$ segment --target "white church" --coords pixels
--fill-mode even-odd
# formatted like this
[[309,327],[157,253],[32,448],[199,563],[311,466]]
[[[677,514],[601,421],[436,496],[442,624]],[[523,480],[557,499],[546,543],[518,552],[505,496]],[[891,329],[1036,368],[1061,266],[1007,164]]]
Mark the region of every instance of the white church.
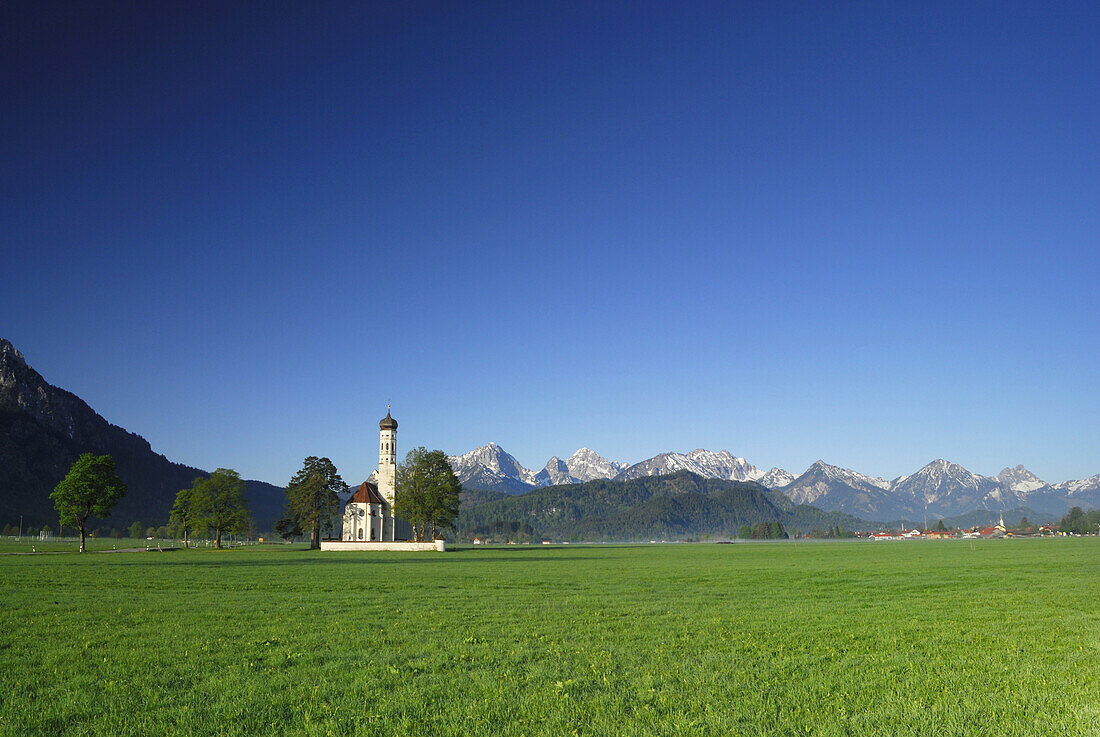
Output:
[[345,504],[342,519],[340,540],[326,540],[321,542],[321,550],[444,550],[444,541],[411,542],[412,532],[410,523],[394,516],[394,505],[396,494],[397,450],[397,421],[393,419],[388,408],[386,417],[380,421],[379,462],[377,470],[359,486]]

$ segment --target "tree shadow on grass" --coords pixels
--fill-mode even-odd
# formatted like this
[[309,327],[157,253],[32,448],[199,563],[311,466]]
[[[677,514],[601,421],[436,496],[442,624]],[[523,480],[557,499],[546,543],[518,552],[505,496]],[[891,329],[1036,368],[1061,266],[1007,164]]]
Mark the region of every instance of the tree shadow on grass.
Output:
[[[281,555],[276,559],[236,558],[227,556],[191,557],[186,559],[176,558],[155,561],[154,565],[190,567],[230,567],[234,568],[251,567],[329,566],[346,564],[355,565],[428,565],[444,563],[459,565],[503,565],[521,563],[552,562],[592,560],[595,556],[571,556],[567,558],[543,555],[527,555],[514,557],[467,557],[457,558],[431,553],[414,554],[378,552],[374,553],[353,553],[349,554],[327,553],[323,556],[294,557]],[[149,558],[143,558],[142,562],[148,562]]]

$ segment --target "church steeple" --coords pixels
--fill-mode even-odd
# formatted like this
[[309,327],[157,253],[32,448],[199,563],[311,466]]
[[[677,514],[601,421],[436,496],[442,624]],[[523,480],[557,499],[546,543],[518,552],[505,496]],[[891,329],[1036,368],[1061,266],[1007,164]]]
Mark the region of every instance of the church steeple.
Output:
[[379,451],[379,464],[376,476],[379,494],[387,501],[391,509],[394,502],[396,474],[397,444],[396,439],[398,423],[392,417],[390,408],[387,406],[387,415],[379,423],[380,430]]

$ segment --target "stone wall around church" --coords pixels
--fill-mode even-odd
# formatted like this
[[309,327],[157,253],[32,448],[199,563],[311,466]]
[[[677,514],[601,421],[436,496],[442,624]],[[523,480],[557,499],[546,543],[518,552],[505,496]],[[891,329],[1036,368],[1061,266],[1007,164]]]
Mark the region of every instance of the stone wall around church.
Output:
[[338,551],[379,552],[445,552],[445,540],[439,540],[424,542],[371,542],[326,540],[321,542],[321,550]]

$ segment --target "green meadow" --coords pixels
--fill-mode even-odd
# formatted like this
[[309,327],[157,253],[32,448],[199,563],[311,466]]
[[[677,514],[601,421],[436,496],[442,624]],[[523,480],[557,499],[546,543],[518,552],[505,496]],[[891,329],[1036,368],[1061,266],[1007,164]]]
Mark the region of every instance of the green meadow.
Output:
[[281,546],[171,552],[0,555],[0,733],[14,735],[92,734],[97,735],[699,735],[1100,735],[1100,538],[1017,540],[467,548],[435,554],[313,552]]

